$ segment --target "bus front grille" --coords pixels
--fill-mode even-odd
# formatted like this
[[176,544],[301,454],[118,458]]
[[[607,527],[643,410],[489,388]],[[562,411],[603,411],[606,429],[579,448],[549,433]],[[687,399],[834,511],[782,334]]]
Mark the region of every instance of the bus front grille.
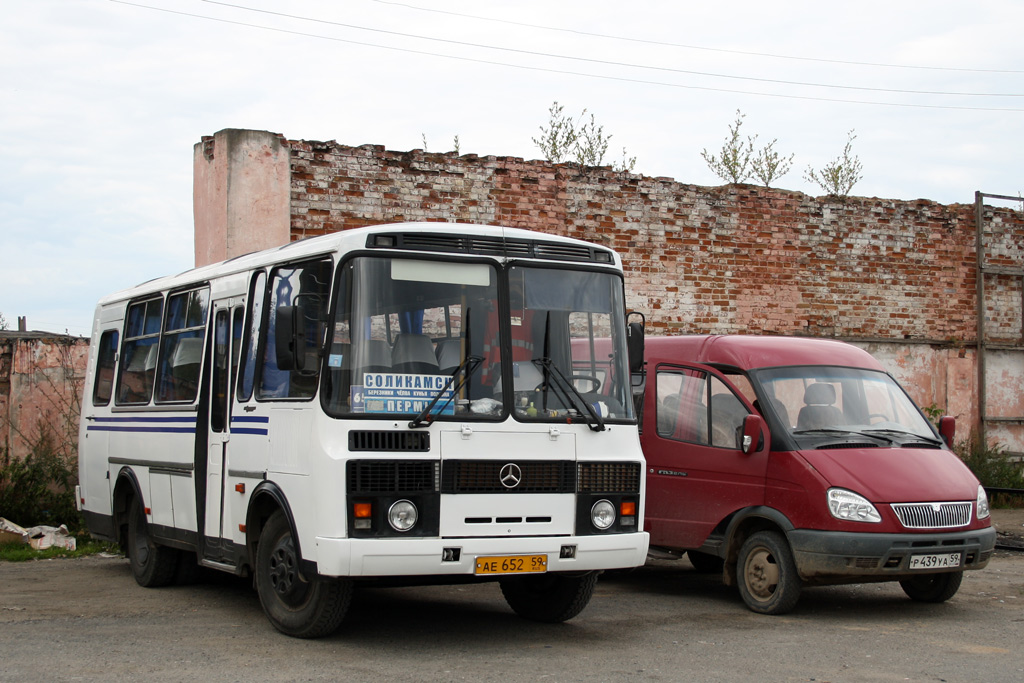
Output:
[[349,431],[348,449],[353,452],[378,451],[425,452],[430,450],[430,436],[429,432],[367,431],[357,431]]
[[579,493],[640,493],[640,463],[605,462],[580,462],[579,466]]
[[450,460],[443,463],[441,479],[441,492],[451,494],[481,493],[575,493],[575,469],[573,461],[522,461],[516,462],[496,461]]
[[348,463],[348,493],[356,495],[395,493],[409,494],[423,492],[436,493],[438,486],[438,463],[434,461],[408,461],[353,460]]

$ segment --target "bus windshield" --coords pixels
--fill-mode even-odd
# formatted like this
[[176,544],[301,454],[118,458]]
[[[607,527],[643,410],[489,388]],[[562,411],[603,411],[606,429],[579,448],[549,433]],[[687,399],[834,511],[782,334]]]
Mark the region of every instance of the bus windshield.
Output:
[[429,419],[503,419],[510,411],[521,420],[591,420],[595,410],[599,418],[632,419],[631,402],[623,398],[628,395],[621,278],[611,273],[515,265],[502,271],[496,263],[373,257],[352,258],[340,267],[322,396],[326,412],[337,417],[421,416]]

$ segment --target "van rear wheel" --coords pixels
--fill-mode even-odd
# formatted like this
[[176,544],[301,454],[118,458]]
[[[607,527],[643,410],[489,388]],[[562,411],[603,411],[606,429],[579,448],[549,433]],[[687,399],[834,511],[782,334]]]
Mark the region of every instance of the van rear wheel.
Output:
[[351,580],[333,579],[305,575],[301,570],[300,559],[289,522],[285,514],[278,509],[269,519],[261,532],[256,555],[256,587],[264,611],[273,626],[286,635],[302,638],[316,638],[328,635],[336,630],[346,615],[351,600],[353,588]]
[[773,531],[760,531],[750,536],[742,545],[739,554],[737,568],[739,591],[748,608],[755,612],[772,615],[784,614],[792,610],[799,599],[802,587],[788,543],[780,533]]
[[566,576],[555,573],[530,576],[511,577],[499,580],[500,586],[507,603],[519,616],[536,621],[551,623],[560,623],[577,616],[588,604],[593,594],[598,576],[597,572],[591,572],[580,576]]
[[901,580],[900,584],[905,593],[912,599],[916,601],[938,603],[946,601],[955,595],[961,585],[963,572],[955,572],[921,575]]

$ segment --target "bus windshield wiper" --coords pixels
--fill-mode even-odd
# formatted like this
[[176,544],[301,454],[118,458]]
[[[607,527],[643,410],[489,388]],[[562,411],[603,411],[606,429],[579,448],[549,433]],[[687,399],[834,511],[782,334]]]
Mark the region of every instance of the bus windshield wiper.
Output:
[[449,389],[457,377],[465,370],[463,378],[451,393],[449,397],[441,407],[442,411],[450,403],[474,373],[482,365],[483,358],[479,356],[468,355],[458,367],[453,371],[443,387],[438,391],[424,409],[409,422],[409,428],[417,428],[425,424],[429,426],[432,419],[431,412],[440,399]]
[[[545,357],[532,360],[532,362],[545,371],[545,375],[554,379],[551,386],[567,404],[574,404],[576,410],[583,416],[589,416],[587,423],[590,429],[594,431],[602,431],[606,429],[603,419],[595,409],[581,394],[571,382],[567,379],[550,358]],[[579,410],[581,404],[584,410]]]

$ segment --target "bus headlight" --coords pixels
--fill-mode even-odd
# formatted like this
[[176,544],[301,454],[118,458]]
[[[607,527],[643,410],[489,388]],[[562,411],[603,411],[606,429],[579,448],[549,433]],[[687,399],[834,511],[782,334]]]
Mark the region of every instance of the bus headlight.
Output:
[[614,524],[616,517],[615,507],[610,501],[602,499],[595,503],[591,510],[591,517],[592,523],[597,529],[604,530],[608,529]]
[[415,505],[411,501],[405,500],[399,500],[392,504],[388,511],[388,519],[389,523],[393,529],[400,532],[404,532],[410,530],[416,524],[418,517],[418,511]]
[[828,504],[831,515],[839,520],[875,523],[881,522],[881,517],[876,508],[864,497],[854,492],[838,488],[830,488],[827,493]]

